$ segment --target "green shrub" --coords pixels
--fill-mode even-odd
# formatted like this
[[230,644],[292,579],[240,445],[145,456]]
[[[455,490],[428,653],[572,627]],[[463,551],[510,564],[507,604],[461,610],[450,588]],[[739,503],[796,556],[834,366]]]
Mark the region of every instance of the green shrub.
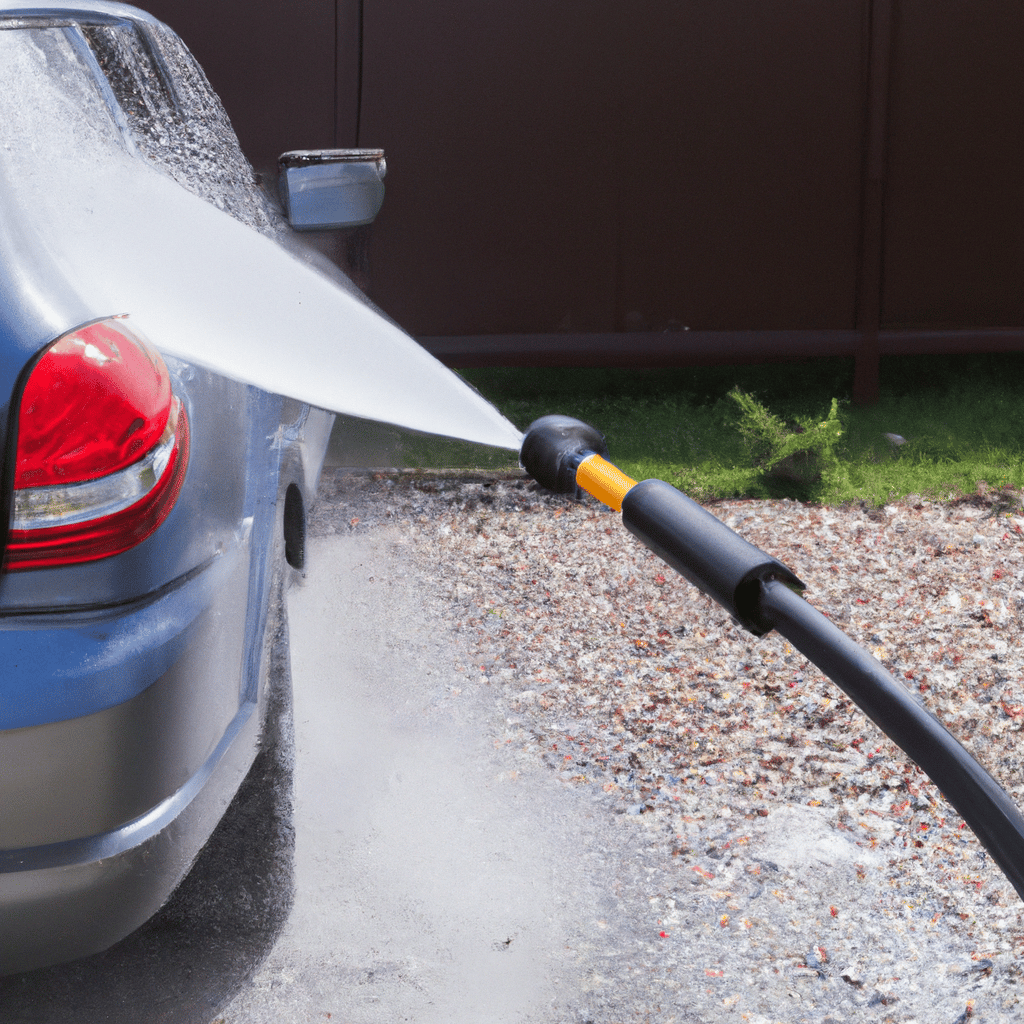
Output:
[[820,421],[805,417],[787,422],[771,412],[751,395],[734,388],[728,395],[739,408],[739,417],[736,425],[748,448],[754,467],[760,470],[766,481],[793,486],[796,496],[822,495],[840,488],[845,474],[837,449],[845,432],[839,415],[839,401],[833,397],[827,417]]

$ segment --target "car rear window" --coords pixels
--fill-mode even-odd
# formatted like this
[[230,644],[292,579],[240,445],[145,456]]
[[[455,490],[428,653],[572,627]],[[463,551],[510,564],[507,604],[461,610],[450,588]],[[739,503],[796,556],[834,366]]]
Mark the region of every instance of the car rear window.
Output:
[[107,24],[82,24],[81,31],[97,61],[126,120],[128,132],[141,154],[188,190],[261,232],[273,233],[275,215],[240,148],[226,112],[197,62],[179,38],[165,26],[149,25],[144,29],[130,21]]
[[80,48],[75,45],[77,34],[73,29],[30,26],[0,31],[0,157],[4,166],[17,180],[32,180],[37,161],[51,159],[53,154],[68,153],[83,161],[103,161],[112,150],[123,150],[124,142],[110,108],[110,98],[103,95],[100,77],[84,68]]

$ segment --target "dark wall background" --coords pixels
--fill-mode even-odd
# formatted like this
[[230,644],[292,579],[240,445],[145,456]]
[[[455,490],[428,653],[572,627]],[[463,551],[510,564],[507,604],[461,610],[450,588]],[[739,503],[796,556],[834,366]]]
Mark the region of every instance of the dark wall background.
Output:
[[[800,0],[634,0],[562,0],[556,5],[368,0],[365,19],[362,138],[381,140],[395,170],[386,213],[374,233],[374,281],[376,298],[416,334],[525,332],[852,326],[858,235],[863,47],[863,5]],[[423,242],[430,239],[435,257],[424,262]]]
[[895,30],[886,193],[883,322],[892,327],[1021,326],[1024,322],[1024,5],[993,0],[899,0]]
[[333,145],[384,146],[388,157],[387,200],[372,233],[372,293],[384,308],[416,335],[571,334],[620,331],[731,331],[1021,327],[1024,272],[1024,74],[1024,5],[988,0],[563,0],[428,0],[217,0],[151,0],[149,8],[183,35],[219,90],[253,162],[264,167],[283,149]]

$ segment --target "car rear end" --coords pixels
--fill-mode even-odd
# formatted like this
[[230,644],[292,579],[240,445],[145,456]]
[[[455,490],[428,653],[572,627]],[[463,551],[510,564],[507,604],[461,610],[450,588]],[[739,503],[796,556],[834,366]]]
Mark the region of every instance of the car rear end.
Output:
[[[0,975],[99,952],[143,923],[166,900],[219,820],[258,749],[263,714],[268,601],[282,557],[301,564],[304,508],[313,495],[332,417],[164,354],[130,310],[99,309],[62,279],[60,254],[34,247],[30,210],[0,210],[0,509],[3,519],[0,583]],[[188,104],[210,87],[171,32],[120,5],[98,4],[95,10],[7,11],[0,3],[0,39],[10,69],[19,61],[70,91],[92,88],[109,120],[97,128],[147,164],[161,159],[145,151],[147,133],[177,161],[175,139],[191,139],[211,163],[204,197],[259,230],[275,230],[243,160],[225,152],[238,144],[207,97],[196,117]],[[9,134],[0,138],[0,172],[18,175],[31,165],[32,154]]]

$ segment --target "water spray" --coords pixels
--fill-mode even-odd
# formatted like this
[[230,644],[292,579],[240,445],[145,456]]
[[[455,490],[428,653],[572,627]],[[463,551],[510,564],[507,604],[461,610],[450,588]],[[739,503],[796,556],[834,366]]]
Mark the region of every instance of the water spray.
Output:
[[781,562],[746,541],[678,489],[661,480],[634,481],[608,461],[605,440],[595,428],[566,416],[545,416],[526,430],[520,452],[521,464],[539,483],[558,493],[587,492],[622,515],[624,525],[637,538],[696,587],[722,605],[739,625],[758,637],[774,629],[838,685],[870,719],[926,773],[968,825],[1024,900],[1024,819],[1006,792],[937,720],[875,659],[802,598],[805,585]]

